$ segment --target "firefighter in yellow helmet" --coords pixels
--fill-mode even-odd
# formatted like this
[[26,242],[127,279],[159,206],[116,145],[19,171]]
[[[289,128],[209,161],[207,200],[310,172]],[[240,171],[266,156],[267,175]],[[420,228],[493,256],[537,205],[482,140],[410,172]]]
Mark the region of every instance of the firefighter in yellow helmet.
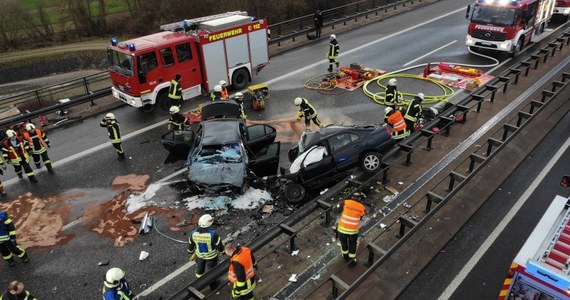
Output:
[[50,142],[47,136],[44,132],[37,128],[36,128],[34,124],[29,123],[25,125],[26,131],[23,132],[24,141],[26,141],[31,151],[34,162],[37,168],[41,168],[41,161],[42,159],[47,169],[50,173],[54,172],[53,169],[50,158],[48,156],[47,148],[51,147],[50,146]]
[[125,278],[125,272],[121,269],[115,267],[108,270],[105,276],[104,285],[102,290],[103,296],[103,300],[130,300],[135,298],[135,295],[131,288],[129,282]]
[[6,135],[7,139],[4,141],[2,149],[3,155],[3,159],[14,166],[15,171],[19,178],[23,178],[22,169],[25,171],[28,178],[33,184],[38,182],[32,169],[29,164],[30,162],[29,148],[27,144],[20,138],[14,130],[10,129],[6,131]]
[[[224,246],[219,235],[211,228],[214,221],[214,219],[210,214],[206,214],[201,216],[198,222],[198,227],[191,232],[189,239],[188,252],[191,256],[191,260],[196,260],[196,268],[195,275],[198,279],[203,276],[207,268],[209,270],[215,267],[219,261],[218,256],[220,253],[224,253]],[[213,290],[218,286],[219,282],[218,280],[210,284],[210,288]]]

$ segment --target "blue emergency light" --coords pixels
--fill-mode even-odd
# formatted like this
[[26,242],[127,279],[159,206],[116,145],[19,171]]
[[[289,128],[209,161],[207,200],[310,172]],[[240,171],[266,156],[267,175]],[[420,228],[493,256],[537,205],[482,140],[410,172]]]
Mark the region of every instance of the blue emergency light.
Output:
[[134,43],[130,43],[132,44],[129,44],[129,49],[132,53],[133,52],[136,50]]
[[117,46],[118,42],[118,38],[114,37],[112,38],[111,39],[111,45],[113,46]]

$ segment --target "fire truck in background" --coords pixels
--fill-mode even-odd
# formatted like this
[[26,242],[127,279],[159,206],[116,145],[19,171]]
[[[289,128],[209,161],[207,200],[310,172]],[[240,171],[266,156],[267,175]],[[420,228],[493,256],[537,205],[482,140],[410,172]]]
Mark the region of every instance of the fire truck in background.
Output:
[[568,20],[568,18],[570,15],[570,0],[558,0],[553,11],[556,17],[557,16],[562,17],[564,21]]
[[262,70],[269,62],[267,25],[267,20],[253,18],[240,10],[216,15],[182,21],[161,26],[161,32],[121,42],[113,38],[107,51],[110,76],[113,83],[112,90],[114,97],[134,107],[151,107],[156,104],[166,111],[169,107],[168,93],[170,82],[177,74],[182,75],[183,99],[187,100],[210,91],[222,80],[231,83],[234,89],[239,90],[246,88],[251,80],[252,75]]
[[[498,298],[500,300],[531,299],[554,300],[570,299],[570,194],[567,198],[557,195],[513,261]],[[566,174],[561,181],[561,185],[567,187],[570,183],[570,176]]]
[[466,17],[470,21],[466,38],[466,45],[473,51],[480,49],[487,49],[505,52],[515,56],[530,42],[533,37],[542,33],[547,26],[552,16],[556,0],[476,0],[476,3],[468,6]]

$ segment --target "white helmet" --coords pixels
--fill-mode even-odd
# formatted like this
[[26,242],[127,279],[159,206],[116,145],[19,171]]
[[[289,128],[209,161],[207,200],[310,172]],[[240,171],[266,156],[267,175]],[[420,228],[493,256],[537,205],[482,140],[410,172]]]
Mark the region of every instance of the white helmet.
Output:
[[215,85],[214,88],[214,92],[221,92],[222,90],[222,86],[218,84],[219,85]]
[[384,111],[385,113],[385,115],[387,115],[393,111],[393,108],[391,107],[386,107]]
[[331,40],[336,39],[336,35],[335,34],[331,34],[330,37]]
[[417,95],[423,102],[424,98],[424,94],[422,93],[418,93]]
[[388,83],[389,86],[396,86],[397,84],[397,80],[394,78],[393,78],[389,80]]
[[27,123],[25,127],[27,131],[31,131],[35,129],[36,128],[34,124],[30,123]]
[[239,92],[238,91],[235,95],[235,98],[238,99],[243,99],[244,97],[243,93]]
[[207,228],[211,226],[213,224],[214,220],[214,219],[210,214],[206,214],[202,216],[201,216],[198,222],[199,227],[203,228]]
[[223,87],[227,85],[227,82],[224,80],[220,80],[219,85],[221,85]]
[[169,110],[169,113],[172,114],[178,113],[180,111],[179,107],[175,106],[171,106]]
[[302,104],[303,100],[302,98],[298,97],[294,99],[294,105],[296,106],[300,106]]
[[115,115],[112,113],[107,113],[105,117],[105,119],[115,120],[113,119],[115,119]]
[[104,283],[106,287],[111,288],[117,287],[120,283],[120,280],[124,278],[125,274],[125,272],[119,268],[112,268],[107,271],[105,278],[105,282]]
[[6,131],[6,136],[9,138],[15,137],[17,135],[16,131],[10,129]]

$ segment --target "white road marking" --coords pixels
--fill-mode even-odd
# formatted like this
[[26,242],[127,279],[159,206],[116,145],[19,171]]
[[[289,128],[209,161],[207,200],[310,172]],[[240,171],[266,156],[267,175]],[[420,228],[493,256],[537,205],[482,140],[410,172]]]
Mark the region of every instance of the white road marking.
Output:
[[501,233],[527,201],[540,183],[546,176],[563,154],[570,146],[570,136],[567,140],[542,170],[535,180],[531,184],[507,214],[501,221],[490,235],[457,275],[438,299],[439,300],[449,299],[471,271],[472,271],[476,264],[488,250]]
[[453,44],[457,42],[457,40],[455,40],[451,42],[440,47],[417,58],[403,65],[403,67],[405,67],[411,64],[428,56],[440,50]]

